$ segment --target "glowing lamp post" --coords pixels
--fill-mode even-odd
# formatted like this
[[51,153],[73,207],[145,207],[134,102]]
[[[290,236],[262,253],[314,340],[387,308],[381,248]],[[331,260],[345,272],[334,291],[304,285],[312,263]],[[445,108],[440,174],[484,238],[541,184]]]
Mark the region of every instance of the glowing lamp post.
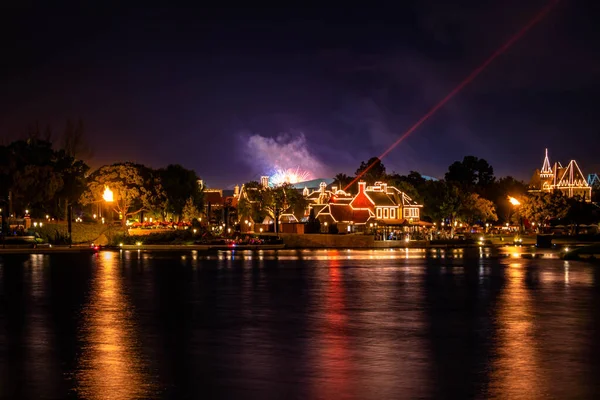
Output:
[[[508,200],[511,205],[516,209],[517,207],[521,205],[520,201],[517,199],[511,196],[508,196]],[[520,227],[519,225],[519,230],[522,231],[523,231],[523,221],[522,217],[519,217]]]
[[114,200],[113,193],[108,186],[105,186],[105,189],[103,195],[103,200],[108,203],[112,203]]

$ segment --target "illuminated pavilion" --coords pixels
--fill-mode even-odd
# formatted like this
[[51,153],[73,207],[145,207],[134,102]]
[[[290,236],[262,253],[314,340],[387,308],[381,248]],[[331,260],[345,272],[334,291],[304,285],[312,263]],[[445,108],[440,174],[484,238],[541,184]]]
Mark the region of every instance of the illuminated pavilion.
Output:
[[558,162],[551,164],[549,158],[547,149],[546,148],[545,156],[541,170],[536,170],[532,179],[530,192],[546,192],[559,191],[569,198],[578,196],[588,202],[591,202],[591,191],[592,189],[575,160],[571,160],[565,168]]

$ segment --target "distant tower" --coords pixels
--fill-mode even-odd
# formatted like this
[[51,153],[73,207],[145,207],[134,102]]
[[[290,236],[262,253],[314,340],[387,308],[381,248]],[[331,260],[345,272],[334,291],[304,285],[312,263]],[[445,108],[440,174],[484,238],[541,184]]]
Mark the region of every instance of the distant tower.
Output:
[[261,176],[260,181],[262,187],[264,188],[268,188],[269,186],[269,177],[267,176]]
[[549,178],[553,178],[554,172],[550,164],[549,158],[548,155],[548,150],[546,147],[545,152],[545,156],[542,168],[540,172],[540,178],[544,179]]
[[235,185],[234,188],[234,192],[233,194],[235,198],[239,197],[240,188],[239,185]]
[[305,186],[303,190],[303,196],[305,197],[309,195],[309,189]]

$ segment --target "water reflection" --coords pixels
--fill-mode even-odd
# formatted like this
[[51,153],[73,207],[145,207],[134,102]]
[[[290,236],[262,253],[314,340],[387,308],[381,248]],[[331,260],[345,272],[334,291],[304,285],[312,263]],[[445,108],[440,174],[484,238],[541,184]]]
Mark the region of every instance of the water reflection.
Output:
[[148,397],[153,390],[151,377],[144,374],[145,360],[141,357],[137,343],[133,311],[124,292],[118,257],[118,253],[104,252],[98,255],[97,272],[91,283],[91,294],[89,303],[84,310],[84,324],[81,330],[81,339],[84,343],[75,378],[77,395],[89,399],[127,399]]
[[318,334],[314,345],[315,357],[314,365],[318,378],[314,383],[318,384],[313,388],[316,398],[330,399],[335,398],[349,398],[355,391],[352,378],[356,373],[354,363],[350,353],[349,337],[347,333],[348,318],[345,307],[345,294],[341,266],[339,259],[339,251],[332,250],[323,255],[329,259],[326,271],[327,275],[322,277],[324,281],[324,298],[319,299],[322,309],[322,315],[315,319],[317,325],[315,330]]
[[575,261],[499,258],[487,258],[480,249],[470,251],[427,250],[427,259],[406,257],[404,249],[389,251],[240,251],[205,254],[201,252],[155,253],[135,250],[77,256],[0,257],[0,398],[142,398],[322,398],[326,399],[465,398],[597,398],[599,393],[600,351],[599,342],[600,274],[594,266]]
[[493,398],[505,398],[509,399],[520,398],[538,398],[545,397],[546,385],[544,373],[539,357],[537,342],[535,338],[535,316],[533,310],[530,290],[526,286],[526,277],[524,265],[518,263],[511,263],[508,268],[507,284],[504,291],[500,297],[498,307],[498,349],[497,358],[493,364],[492,368],[490,390]]

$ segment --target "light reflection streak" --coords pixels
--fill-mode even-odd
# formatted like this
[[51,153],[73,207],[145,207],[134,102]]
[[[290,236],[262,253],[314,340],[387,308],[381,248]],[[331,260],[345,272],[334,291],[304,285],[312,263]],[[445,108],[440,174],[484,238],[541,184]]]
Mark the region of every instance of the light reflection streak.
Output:
[[136,328],[133,319],[133,311],[129,305],[122,286],[118,258],[115,252],[102,252],[97,262],[98,269],[91,286],[91,298],[84,312],[84,323],[81,336],[83,352],[79,360],[76,376],[76,390],[79,396],[89,399],[102,399],[109,398],[118,399],[147,398],[153,391],[152,379],[142,373],[146,369],[145,360],[139,355],[138,342],[135,336]]
[[535,320],[531,297],[525,282],[526,271],[521,263],[512,263],[507,270],[507,285],[499,300],[498,313],[498,351],[497,358],[493,363],[490,386],[492,398],[542,398],[547,396],[546,390],[547,386],[543,380],[543,370],[538,352],[537,343],[535,336]]
[[326,254],[330,257],[328,262],[325,297],[323,302],[324,312],[324,318],[318,320],[321,325],[316,328],[321,334],[317,337],[315,350],[317,359],[315,365],[317,374],[320,378],[318,386],[315,390],[318,398],[328,399],[339,398],[351,398],[354,393],[352,376],[354,375],[354,367],[350,351],[349,339],[346,333],[348,323],[345,308],[343,281],[341,274],[339,252],[334,250],[329,250]]

